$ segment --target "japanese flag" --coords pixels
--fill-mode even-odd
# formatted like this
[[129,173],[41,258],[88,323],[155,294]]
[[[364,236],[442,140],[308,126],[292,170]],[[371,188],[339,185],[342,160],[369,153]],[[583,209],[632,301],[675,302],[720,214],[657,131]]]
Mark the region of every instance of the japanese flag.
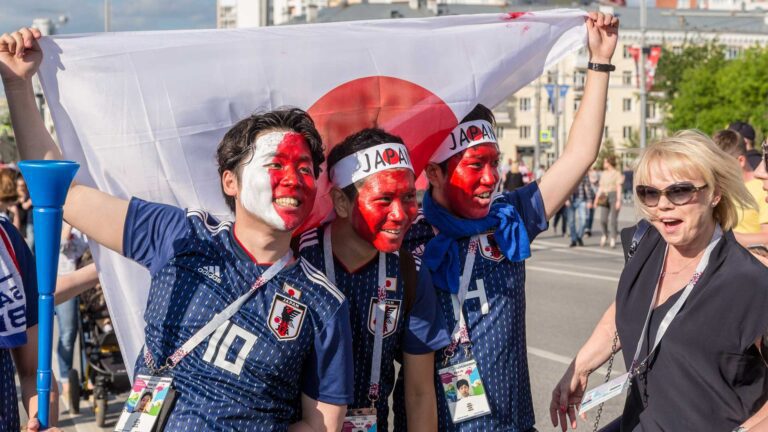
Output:
[[[585,11],[557,10],[543,12],[473,15],[227,30],[115,33],[59,36],[42,40],[44,56],[40,77],[65,157],[82,164],[77,180],[122,198],[134,196],[187,208],[203,208],[223,218],[231,217],[221,194],[215,159],[216,144],[233,124],[254,112],[289,105],[307,110],[316,122],[327,148],[362,128],[377,126],[402,137],[410,150],[414,167],[418,175],[439,143],[478,102],[491,108],[531,81],[565,55],[585,44]],[[143,316],[150,279],[147,270],[104,248],[96,248],[95,254],[107,300],[128,367],[132,369],[143,342]],[[319,223],[330,211],[326,175],[322,175],[310,225]]]

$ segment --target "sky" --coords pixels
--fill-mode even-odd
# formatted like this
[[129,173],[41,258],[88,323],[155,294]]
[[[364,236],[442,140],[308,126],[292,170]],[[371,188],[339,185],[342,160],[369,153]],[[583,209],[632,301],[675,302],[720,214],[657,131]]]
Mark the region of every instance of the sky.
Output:
[[[216,0],[111,0],[111,31],[167,30],[176,29],[195,29],[216,28]],[[100,32],[104,30],[104,0],[2,0],[0,15],[0,34],[14,31],[23,26],[30,26],[34,18],[50,18],[56,23],[61,16],[67,16],[67,22],[56,29],[57,33],[63,34]],[[0,98],[5,95],[0,85]]]
[[[111,0],[111,22],[113,31],[157,30],[215,28],[216,22],[216,0]],[[57,29],[58,33],[78,33],[99,32],[104,30],[104,0],[2,0],[2,13],[0,13],[0,33],[13,31],[22,26],[29,26],[34,18],[51,18],[55,20],[60,16],[68,16],[68,22]]]

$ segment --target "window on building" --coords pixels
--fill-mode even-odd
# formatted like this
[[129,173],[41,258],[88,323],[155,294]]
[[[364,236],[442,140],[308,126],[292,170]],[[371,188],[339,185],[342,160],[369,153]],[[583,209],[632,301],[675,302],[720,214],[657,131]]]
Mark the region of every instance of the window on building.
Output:
[[527,112],[531,110],[531,98],[525,97],[527,98],[520,98],[519,103],[519,108],[521,112]]
[[580,105],[581,101],[580,99],[574,99],[573,104],[573,108],[574,112],[578,110]]
[[650,130],[650,137],[653,138],[657,138],[660,136],[659,129],[658,127],[651,127]]
[[730,46],[725,49],[727,50],[726,51],[725,56],[727,60],[730,60],[738,58],[741,54],[741,47]]
[[632,58],[631,49],[630,51],[631,45],[625,44],[623,47],[623,58],[626,59]]
[[547,74],[547,84],[552,84],[556,82],[557,80],[557,71],[548,71]]
[[604,134],[603,132],[604,139],[608,139],[609,135],[609,128],[608,126],[604,126]]
[[678,55],[682,54],[683,51],[683,47],[678,45],[671,47],[673,54]]
[[630,98],[623,98],[622,108],[624,112],[627,112],[632,111],[632,99]]
[[583,87],[585,82],[586,76],[585,72],[581,71],[575,71],[573,77],[573,85],[576,87]]
[[646,118],[652,119],[656,118],[657,114],[656,109],[657,111],[657,107],[656,103],[650,102],[646,104]]
[[504,127],[497,126],[496,129],[496,134],[497,138],[502,138],[504,135]]
[[633,129],[632,126],[624,126],[623,129],[623,138],[626,139],[630,139],[632,136]]
[[623,85],[627,86],[631,86],[632,84],[632,71],[623,71],[622,74],[622,81]]
[[519,135],[520,139],[529,139],[531,134],[531,127],[529,126],[520,126],[519,131]]

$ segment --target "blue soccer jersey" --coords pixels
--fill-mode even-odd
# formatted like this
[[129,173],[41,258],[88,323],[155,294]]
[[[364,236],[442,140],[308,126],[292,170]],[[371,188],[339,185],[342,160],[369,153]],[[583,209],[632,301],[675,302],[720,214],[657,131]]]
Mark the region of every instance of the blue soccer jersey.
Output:
[[[352,401],[352,355],[348,306],[343,295],[316,269],[304,260],[300,259],[286,267],[252,295],[236,314],[183,359],[171,372],[178,397],[165,430],[231,431],[284,431],[299,415],[301,392],[319,401],[335,404],[346,404]],[[208,214],[132,199],[125,224],[124,254],[148,268],[153,276],[145,316],[146,347],[157,364],[161,363],[218,313],[247,291],[266,268],[254,262],[236,238],[230,222],[220,223]],[[141,354],[136,365],[137,374],[150,374]]]
[[[428,273],[420,275],[417,291],[410,309],[406,310],[404,281],[400,274],[400,266],[398,254],[387,254],[386,267],[388,289],[381,365],[380,396],[376,405],[378,417],[376,430],[387,431],[389,407],[388,398],[393,389],[395,378],[393,361],[403,352],[415,355],[428,353],[446,346],[450,341],[440,309]],[[336,284],[346,297],[350,306],[350,321],[353,335],[355,396],[350,408],[366,408],[371,406],[368,395],[375,333],[374,320],[378,281],[378,257],[351,273],[338,260],[334,259],[334,269]],[[299,254],[318,268],[324,269],[323,227],[305,232],[300,238]]]
[[[492,232],[479,236],[480,242],[464,307],[464,311],[472,346],[471,352],[475,359],[484,385],[491,412],[487,415],[453,424],[440,381],[435,379],[438,407],[439,431],[485,432],[490,431],[529,431],[535,423],[531,394],[527,360],[525,322],[525,262],[510,262],[499,252]],[[514,205],[524,221],[531,241],[548,226],[543,202],[537,184],[533,183],[513,192],[499,195],[495,198]],[[425,244],[435,235],[433,228],[421,214],[412,227],[406,240],[408,246],[418,258],[423,252]],[[438,296],[448,328],[453,329],[459,319],[459,313],[457,297],[437,288]],[[446,359],[442,350],[435,353],[436,369],[466,361],[464,350],[458,348],[453,358]],[[399,387],[395,393],[396,431],[405,430],[402,397]],[[460,263],[466,259],[470,238],[459,240]]]
[[[18,288],[10,275],[1,275],[0,283],[15,285],[7,287],[6,294],[0,293],[0,303],[3,307],[4,314],[0,315],[0,330],[4,331],[12,324],[29,328],[38,324],[38,317],[37,285],[34,258],[27,245],[17,230],[5,216],[0,216],[0,223],[8,235],[15,259],[22,279],[25,304],[15,304],[21,299],[14,294]],[[11,349],[5,348],[0,348],[0,432],[17,432],[20,428],[19,409],[15,381],[15,369],[11,354]],[[13,337],[6,346],[15,346],[20,342]],[[0,247],[6,247],[3,243]]]

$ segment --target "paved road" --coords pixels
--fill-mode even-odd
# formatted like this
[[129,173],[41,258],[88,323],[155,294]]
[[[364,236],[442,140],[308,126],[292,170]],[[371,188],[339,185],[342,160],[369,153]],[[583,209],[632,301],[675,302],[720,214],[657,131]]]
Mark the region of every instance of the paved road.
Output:
[[[614,298],[619,276],[623,265],[623,257],[620,243],[613,249],[599,247],[599,224],[595,222],[596,236],[585,238],[585,247],[569,248],[570,239],[562,237],[551,229],[537,238],[533,245],[532,257],[527,263],[527,337],[532,391],[537,422],[536,426],[541,431],[553,431],[549,416],[549,407],[551,392],[577,351],[591,334],[595,325]],[[621,413],[623,402],[611,401],[604,408],[601,425],[606,424]],[[628,207],[620,213],[620,228],[634,224],[634,210]],[[623,361],[618,354],[612,377],[625,372]],[[602,382],[605,376],[599,373],[593,374],[590,387]],[[591,431],[594,412],[589,417],[589,426],[580,424],[579,429]]]
[[[604,311],[613,300],[623,261],[620,244],[614,249],[599,247],[599,224],[596,220],[594,227],[597,235],[585,239],[586,247],[568,248],[569,240],[551,230],[538,237],[533,246],[533,256],[527,263],[527,336],[532,390],[538,430],[543,431],[553,431],[548,412],[551,391],[562,375],[573,356],[590,334]],[[106,426],[102,429],[95,425],[93,412],[89,403],[83,401],[80,415],[70,415],[62,403],[61,424],[65,429],[80,432],[98,432],[113,430],[126,395],[120,395],[110,400]],[[611,401],[605,405],[602,425],[621,414],[622,402]],[[620,218],[620,228],[634,223],[634,212],[630,207],[622,211]],[[618,359],[613,376],[625,372],[623,362]],[[593,377],[592,384],[603,381],[604,376],[597,373]],[[591,425],[579,425],[580,430],[591,430]]]

